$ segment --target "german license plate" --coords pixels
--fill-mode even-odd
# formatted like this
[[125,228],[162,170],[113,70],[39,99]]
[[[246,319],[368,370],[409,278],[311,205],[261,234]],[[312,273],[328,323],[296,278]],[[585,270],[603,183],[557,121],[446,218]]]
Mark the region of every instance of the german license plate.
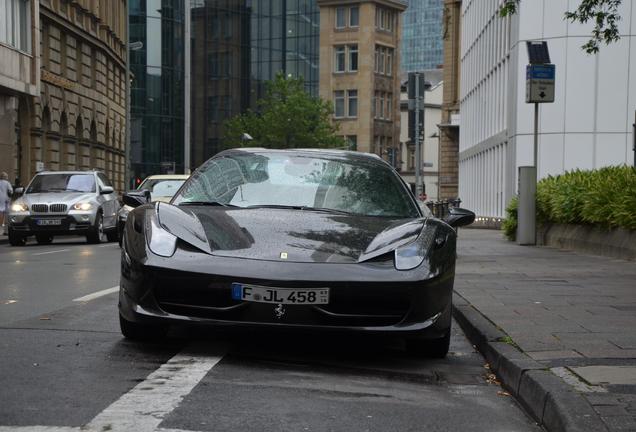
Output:
[[61,219],[40,219],[36,221],[36,224],[40,226],[54,226],[63,224]]
[[237,283],[232,283],[232,298],[235,300],[264,303],[283,304],[329,304],[329,288],[308,288],[304,289],[298,288],[285,288],[267,287]]

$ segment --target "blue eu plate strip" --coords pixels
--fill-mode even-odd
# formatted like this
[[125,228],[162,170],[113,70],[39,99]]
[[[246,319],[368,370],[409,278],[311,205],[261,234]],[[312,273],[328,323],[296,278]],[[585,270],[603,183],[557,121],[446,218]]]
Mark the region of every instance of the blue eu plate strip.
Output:
[[242,298],[242,285],[239,283],[232,283],[231,287],[232,289],[232,299],[239,300],[243,299]]

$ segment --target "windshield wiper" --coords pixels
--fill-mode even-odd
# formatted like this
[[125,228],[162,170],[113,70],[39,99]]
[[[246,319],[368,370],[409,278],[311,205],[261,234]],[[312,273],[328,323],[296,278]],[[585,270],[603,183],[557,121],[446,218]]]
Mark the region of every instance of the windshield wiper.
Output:
[[288,209],[306,211],[313,211],[320,212],[333,213],[345,215],[353,215],[354,213],[344,211],[335,209],[327,208],[320,208],[307,206],[303,206],[297,205],[299,206],[287,205],[277,205],[271,204],[273,205],[252,205],[245,208],[267,208],[284,209]]
[[223,203],[216,201],[186,201],[179,203],[178,206],[210,206],[231,207],[236,207],[236,206],[229,204]]

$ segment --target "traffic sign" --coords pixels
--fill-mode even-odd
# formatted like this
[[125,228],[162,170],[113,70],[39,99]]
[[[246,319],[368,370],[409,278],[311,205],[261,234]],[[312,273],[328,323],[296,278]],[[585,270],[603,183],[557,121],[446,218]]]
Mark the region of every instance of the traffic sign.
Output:
[[545,64],[541,65],[535,64],[531,64],[526,66],[526,103],[550,103],[554,102],[555,68],[555,64]]

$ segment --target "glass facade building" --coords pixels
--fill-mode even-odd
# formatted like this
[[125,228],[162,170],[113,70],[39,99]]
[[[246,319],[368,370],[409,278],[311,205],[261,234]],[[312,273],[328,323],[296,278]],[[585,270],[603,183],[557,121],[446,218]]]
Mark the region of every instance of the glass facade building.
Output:
[[256,107],[256,100],[264,95],[266,82],[270,80],[279,72],[304,78],[307,91],[314,96],[318,96],[319,56],[319,10],[315,0],[191,0],[191,126],[192,168],[196,167],[220,150],[224,120]]
[[182,173],[184,169],[184,56],[185,52],[184,37],[185,14],[184,0],[131,0],[129,6],[130,44],[130,68],[132,76],[131,89],[131,120],[130,124],[131,142],[130,156],[132,173],[131,178],[143,178],[149,175],[170,172]]
[[401,57],[401,72],[409,72],[437,69],[443,64],[443,0],[408,0],[408,8],[403,14],[403,23]]

